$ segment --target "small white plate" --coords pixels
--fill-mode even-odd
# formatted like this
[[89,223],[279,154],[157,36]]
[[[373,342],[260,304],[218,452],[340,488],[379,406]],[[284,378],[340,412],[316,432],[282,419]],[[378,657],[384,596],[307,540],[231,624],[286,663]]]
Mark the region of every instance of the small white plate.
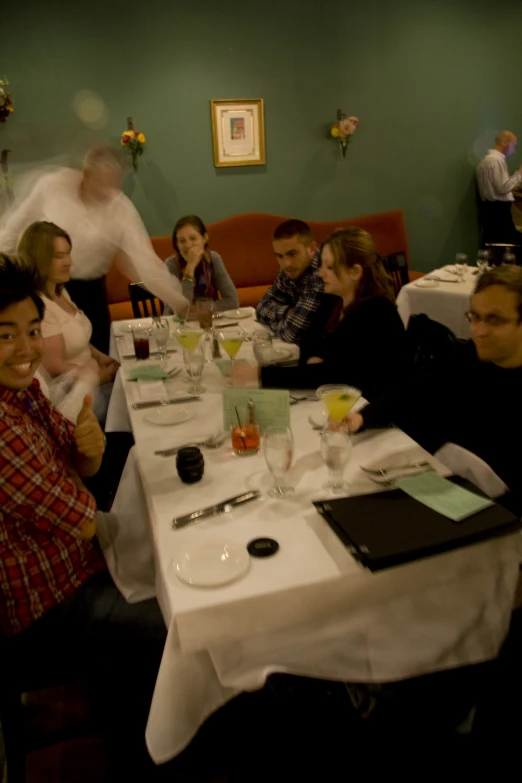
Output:
[[193,417],[193,414],[191,413],[183,407],[179,407],[179,405],[168,405],[156,408],[153,408],[145,413],[144,420],[152,424],[159,425],[174,425],[184,423]]
[[224,318],[229,319],[243,319],[251,317],[252,312],[250,308],[238,308],[240,309],[227,311],[223,312]]
[[250,557],[245,547],[236,543],[223,540],[213,540],[197,546],[191,547],[182,552],[173,562],[175,573],[181,581],[192,586],[207,587],[221,586],[235,581],[247,573],[250,567]]
[[418,287],[425,288],[436,288],[440,285],[439,281],[423,278],[417,279],[419,280],[414,281],[414,285]]
[[122,324],[119,328],[119,332],[118,333],[122,334],[127,333],[131,333],[133,328],[139,328],[150,329],[151,325],[150,321],[137,321],[132,323],[130,322]]
[[274,348],[270,359],[269,360],[269,364],[272,364],[280,362],[285,361],[292,357],[293,353],[291,349],[281,348]]

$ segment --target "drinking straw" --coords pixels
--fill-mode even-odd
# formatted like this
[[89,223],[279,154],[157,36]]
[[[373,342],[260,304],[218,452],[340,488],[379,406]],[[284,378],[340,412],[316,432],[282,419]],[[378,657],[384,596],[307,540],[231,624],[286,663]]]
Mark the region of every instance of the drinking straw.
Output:
[[[240,431],[242,433],[243,428],[241,423],[238,411],[237,406],[235,406],[234,405]],[[247,448],[247,445],[245,440],[242,434],[240,434],[241,439],[243,443],[246,452]]]

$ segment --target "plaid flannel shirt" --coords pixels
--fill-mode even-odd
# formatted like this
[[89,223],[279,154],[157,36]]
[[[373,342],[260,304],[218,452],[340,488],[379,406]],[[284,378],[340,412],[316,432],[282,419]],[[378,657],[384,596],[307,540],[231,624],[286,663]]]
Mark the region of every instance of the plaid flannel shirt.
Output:
[[[317,273],[321,264],[320,253],[318,249],[311,263],[302,275],[297,280],[291,280],[282,270],[278,275],[275,281],[256,307],[256,319],[261,323],[268,326],[276,336],[286,342],[299,344],[305,332],[309,329],[314,315],[322,299],[324,292],[323,282]],[[292,311],[287,314],[289,307]]]
[[54,606],[62,602],[90,576],[106,567],[104,561],[94,542],[79,538],[83,523],[94,520],[97,505],[91,495],[77,486],[71,474],[73,454],[75,449],[74,428],[50,403],[40,390],[38,381],[34,380],[29,388],[17,392],[0,386],[0,626],[3,633],[9,636],[21,631]]

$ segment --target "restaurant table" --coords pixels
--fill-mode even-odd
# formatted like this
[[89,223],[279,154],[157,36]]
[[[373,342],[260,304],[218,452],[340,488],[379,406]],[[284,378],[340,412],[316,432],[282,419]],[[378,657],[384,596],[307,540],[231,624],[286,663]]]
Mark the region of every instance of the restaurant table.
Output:
[[[176,472],[175,457],[163,458],[153,452],[208,436],[222,428],[222,392],[224,380],[210,363],[202,378],[208,392],[185,406],[193,418],[180,425],[163,427],[146,423],[146,411],[131,407],[140,396],[140,384],[125,380],[126,369],[135,363],[123,361],[121,386],[136,443],[130,457],[135,475],[130,496],[117,498],[118,506],[128,512],[122,528],[140,548],[140,562],[154,562],[155,592],[169,631],[150,710],[146,738],[150,754],[157,763],[168,761],[186,746],[209,715],[241,691],[261,688],[270,672],[281,672],[353,682],[387,682],[487,660],[495,657],[508,629],[520,558],[520,536],[515,534],[372,574],[360,566],[314,508],[311,501],[324,498],[327,472],[320,455],[320,433],[312,428],[309,418],[320,416],[321,404],[313,399],[290,407],[295,450],[289,478],[296,491],[285,501],[268,496],[271,480],[262,455],[235,457],[228,441],[218,450],[204,450],[205,473],[197,485],[183,485]],[[257,537],[273,537],[280,546],[275,557],[251,560],[249,571],[238,581],[217,588],[194,588],[177,578],[174,564],[184,551],[207,541],[224,540],[244,546]],[[382,490],[359,467],[396,454],[415,462],[426,459],[443,475],[447,470],[398,429],[391,428],[354,435],[352,457],[345,473],[354,494]],[[261,489],[262,497],[229,513],[174,531],[171,519],[251,489]],[[186,385],[180,377],[167,383],[167,395],[186,393]],[[181,352],[168,359],[170,364],[182,363]],[[248,356],[252,346],[246,343],[239,354]],[[127,341],[118,337],[117,346]]]
[[[417,314],[425,314],[430,318],[445,325],[459,338],[468,339],[470,335],[469,323],[466,318],[465,314],[469,309],[471,295],[477,280],[475,267],[468,267],[463,282],[455,282],[457,278],[443,270],[434,270],[424,277],[402,287],[397,298],[397,309],[406,327],[410,317]],[[426,278],[440,275],[454,282],[436,281],[438,286],[431,288],[423,287]]]

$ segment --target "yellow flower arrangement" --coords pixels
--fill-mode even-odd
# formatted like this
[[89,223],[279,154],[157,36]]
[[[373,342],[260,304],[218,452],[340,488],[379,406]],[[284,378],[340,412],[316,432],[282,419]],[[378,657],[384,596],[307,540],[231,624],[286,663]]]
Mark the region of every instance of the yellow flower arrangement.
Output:
[[7,79],[4,76],[4,80],[0,79],[0,123],[5,123],[7,119],[14,110],[12,97],[10,93],[5,91],[3,88],[9,84]]
[[134,169],[137,170],[137,166],[138,158],[143,154],[146,141],[146,137],[143,133],[131,128],[123,132],[121,136],[121,144],[132,157],[132,164]]

